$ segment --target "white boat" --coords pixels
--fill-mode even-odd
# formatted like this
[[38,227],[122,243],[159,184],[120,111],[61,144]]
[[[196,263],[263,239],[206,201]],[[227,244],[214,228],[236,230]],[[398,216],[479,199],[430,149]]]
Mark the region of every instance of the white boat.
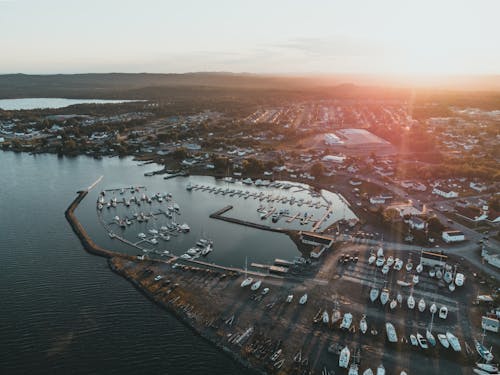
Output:
[[300,298],[299,303],[299,304],[304,305],[307,301],[308,297],[307,293],[305,294]]
[[384,257],[384,251],[382,247],[379,247],[378,251],[377,249],[377,257]]
[[451,292],[453,292],[456,288],[454,282],[451,282],[448,287]]
[[418,305],[418,309],[420,312],[424,312],[426,308],[426,304],[424,299],[422,297],[419,301]]
[[153,238],[149,240],[150,243],[155,245],[159,243],[158,242],[156,238]]
[[349,364],[350,356],[350,351],[348,347],[346,346],[341,350],[339,358],[339,367],[343,368],[347,368]]
[[397,284],[401,286],[407,287],[412,285],[411,283],[401,280],[397,280]]
[[340,310],[336,309],[333,309],[331,317],[331,323],[334,324],[338,322],[342,317]]
[[487,362],[491,362],[494,358],[494,357],[490,350],[487,349],[482,343],[477,340],[474,340],[476,350],[479,355]]
[[192,182],[188,182],[188,184],[186,186],[186,190],[191,191],[193,188],[192,184],[190,183]]
[[395,328],[392,323],[387,322],[386,325],[386,331],[387,337],[389,342],[394,343],[396,343],[398,340],[397,334]]
[[396,299],[393,299],[390,303],[390,309],[392,310],[396,308],[397,307],[397,303]]
[[373,303],[378,298],[379,294],[379,289],[375,288],[372,288],[370,291],[370,299]]
[[498,375],[498,372],[494,373],[493,374],[487,371],[480,369],[473,369],[473,371],[475,374],[482,375]]
[[433,278],[436,276],[436,272],[434,268],[431,268],[429,271],[429,276]]
[[286,299],[287,304],[288,303],[291,303],[293,299],[293,295],[288,295]]
[[403,265],[403,261],[401,259],[397,258],[396,258],[394,266],[394,269],[398,271],[402,269]]
[[419,276],[416,274],[415,274],[412,279],[412,280],[414,284],[418,284],[419,280]]
[[242,183],[249,185],[251,185],[253,182],[251,178],[247,178],[243,180],[242,179]]
[[260,281],[262,280],[260,280],[256,281],[251,287],[251,290],[254,291],[258,290],[260,287],[262,282]]
[[154,229],[151,229],[147,231],[149,232],[149,233],[153,235],[158,235],[159,231],[158,233],[158,230]]
[[449,284],[453,279],[453,275],[451,271],[446,271],[443,276],[443,280],[447,283]]
[[411,345],[416,346],[418,346],[418,342],[416,336],[412,334],[410,334],[410,341]]
[[449,348],[450,344],[445,334],[441,334],[441,333],[437,335],[439,341],[442,346],[447,349]]
[[376,259],[376,257],[373,253],[372,256],[371,254],[368,260],[368,262],[370,265],[374,263]]
[[351,365],[349,369],[348,374],[349,375],[358,375],[358,365],[354,363],[352,364]]
[[437,269],[439,270],[436,270],[435,276],[437,279],[441,279],[443,277],[443,273],[441,269]]
[[372,372],[371,368],[366,369],[363,373],[363,375],[373,375],[373,370]]
[[409,309],[414,309],[415,305],[415,300],[413,296],[411,295],[410,295],[407,300],[407,305]]
[[190,230],[190,228],[188,224],[186,223],[184,223],[180,225],[179,228],[182,232],[189,232]]
[[446,319],[448,314],[448,310],[446,306],[442,306],[439,311],[439,318],[444,319]]
[[325,310],[322,315],[322,320],[324,324],[328,324],[329,322],[329,315],[327,311]]
[[266,287],[266,288],[263,289],[261,293],[263,295],[267,295],[269,293],[270,289]]
[[409,261],[406,265],[406,269],[409,273],[413,268],[413,264]]
[[342,320],[340,327],[341,328],[346,329],[350,329],[352,322],[353,317],[351,313],[345,313]]
[[433,315],[434,314],[437,312],[437,307],[435,303],[433,303],[430,307],[430,311]]
[[480,362],[476,363],[476,365],[479,369],[483,370],[489,373],[497,373],[499,372],[499,368],[495,365],[487,363],[479,363]]
[[140,232],[139,234],[138,232],[138,237],[142,239],[146,238],[146,235],[144,233]]
[[242,282],[240,286],[242,287],[246,287],[250,285],[251,283],[252,285],[253,279],[254,278],[248,277],[246,278],[242,281]]
[[192,255],[198,255],[200,251],[200,249],[196,247],[191,247],[193,248],[189,248],[186,252],[187,254]]
[[421,263],[417,265],[416,270],[417,273],[421,273],[423,270],[423,266]]
[[385,375],[385,368],[381,363],[377,368],[377,370],[376,375]]
[[390,268],[389,267],[386,263],[382,268],[382,272],[385,276],[388,273]]
[[207,246],[202,249],[201,254],[204,256],[208,255],[209,253],[213,251],[213,246],[210,244],[207,245]]
[[426,330],[426,337],[427,341],[430,345],[435,346],[436,344],[436,340],[434,336],[431,332],[432,331]]
[[389,299],[389,290],[387,288],[383,288],[380,296],[380,300],[382,304],[382,305],[386,305]]
[[113,232],[109,232],[108,234],[110,238],[114,239],[116,236]]
[[383,266],[385,261],[385,258],[383,257],[377,257],[376,262],[376,266],[379,267]]
[[450,345],[455,352],[460,352],[461,350],[461,346],[459,341],[457,337],[450,332],[448,330],[446,333],[446,337],[448,340],[450,344]]
[[188,254],[182,254],[180,257],[180,258],[185,259],[192,259],[192,257]]
[[428,347],[427,340],[419,333],[417,333],[417,340],[419,344],[422,349],[428,349]]
[[403,300],[403,295],[402,297],[401,293],[398,293],[396,298],[398,303],[401,304]]
[[386,265],[389,267],[393,266],[394,262],[395,262],[393,256],[389,256],[389,257],[386,262]]
[[363,316],[360,321],[360,331],[364,334],[365,334],[368,328],[366,318],[363,314]]
[[460,286],[459,287],[463,286],[465,280],[465,276],[461,273],[457,273],[455,277],[455,282],[456,286]]

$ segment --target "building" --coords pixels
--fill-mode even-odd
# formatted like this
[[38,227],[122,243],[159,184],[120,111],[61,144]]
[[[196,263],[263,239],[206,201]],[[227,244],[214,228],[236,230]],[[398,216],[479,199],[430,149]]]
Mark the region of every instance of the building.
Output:
[[427,225],[426,221],[418,217],[415,217],[411,216],[408,222],[409,226],[413,229],[420,230],[425,230],[425,229]]
[[327,155],[322,158],[323,163],[324,162],[331,162],[341,164],[345,161],[346,157],[345,156],[335,155]]
[[483,221],[488,218],[488,216],[485,212],[478,208],[469,206],[470,207],[459,207],[459,206],[455,208],[456,214],[457,215],[464,218],[465,219],[472,222],[478,222]]
[[338,136],[333,133],[329,133],[324,135],[324,141],[327,146],[338,145],[344,144],[343,143],[343,142]]
[[445,265],[447,261],[447,256],[443,254],[439,253],[429,252],[423,251],[421,254],[421,263],[423,266],[436,267],[443,268]]
[[447,231],[443,231],[442,234],[442,238],[446,243],[450,243],[457,242],[465,241],[465,235],[461,231],[455,230],[449,230]]
[[312,232],[300,231],[300,233],[299,233],[301,241],[305,244],[316,246],[323,246],[328,248],[329,246],[330,248],[333,243],[333,238]]
[[489,188],[485,185],[480,183],[470,182],[469,187],[473,190],[477,191],[478,192],[482,192],[487,190]]
[[491,265],[497,268],[500,268],[500,253],[497,253],[490,250],[492,249],[488,249],[486,245],[483,245],[481,255],[486,262]]
[[497,319],[493,317],[486,316],[482,316],[482,320],[481,325],[482,329],[493,332],[498,333],[500,328],[500,321]]
[[370,203],[373,204],[385,204],[385,198],[383,198],[379,196],[372,196],[374,197],[370,197]]
[[458,193],[452,190],[447,189],[439,187],[435,187],[432,192],[433,194],[441,196],[445,198],[456,198],[458,197]]

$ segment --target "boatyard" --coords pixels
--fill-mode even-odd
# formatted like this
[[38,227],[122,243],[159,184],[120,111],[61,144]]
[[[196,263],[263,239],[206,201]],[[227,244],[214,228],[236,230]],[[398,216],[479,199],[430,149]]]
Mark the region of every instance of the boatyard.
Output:
[[[87,250],[109,258],[112,269],[129,280],[153,300],[175,314],[196,331],[250,367],[267,373],[298,374],[368,373],[387,374],[459,373],[464,369],[486,365],[490,346],[498,348],[498,337],[484,334],[479,330],[483,308],[474,297],[487,293],[484,279],[475,280],[479,272],[455,257],[420,251],[396,251],[384,246],[339,242],[332,244],[319,260],[297,257],[292,261],[276,258],[273,265],[252,263],[258,271],[249,271],[247,267],[227,267],[197,259],[208,248],[217,248],[217,239],[201,238],[193,249],[181,256],[142,248],[161,235],[180,236],[190,231],[179,225],[150,230],[131,244],[144,253],[133,256],[103,249],[93,242],[72,213],[88,192],[82,190],[67,212],[67,217]],[[106,193],[100,193],[97,205],[98,215],[115,240],[121,238],[109,228],[121,227],[126,220],[155,220],[183,210],[174,208],[175,200],[167,194],[157,194],[151,199],[159,204],[165,198],[168,209],[107,222],[103,215]],[[212,218],[227,218],[233,207],[228,205],[213,213]],[[138,187],[133,194],[148,205],[148,196],[143,197]],[[111,212],[114,202],[118,207],[118,199],[108,198]],[[316,240],[329,239],[318,234]],[[235,219],[227,221],[245,225]],[[314,231],[308,237],[315,239]],[[127,198],[122,203],[127,208]]]

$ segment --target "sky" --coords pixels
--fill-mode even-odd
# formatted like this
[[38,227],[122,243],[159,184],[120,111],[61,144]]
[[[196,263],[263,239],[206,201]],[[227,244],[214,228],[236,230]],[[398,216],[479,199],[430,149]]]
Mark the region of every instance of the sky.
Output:
[[496,0],[306,0],[184,0],[180,1],[164,0],[0,0],[0,73],[40,73],[135,72],[178,73],[200,71],[214,71],[291,74],[355,73],[380,74],[500,74],[500,1]]

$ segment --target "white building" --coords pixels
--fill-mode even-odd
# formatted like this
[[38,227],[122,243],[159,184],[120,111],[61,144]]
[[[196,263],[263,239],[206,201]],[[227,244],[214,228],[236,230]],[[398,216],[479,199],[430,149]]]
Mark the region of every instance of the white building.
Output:
[[325,134],[324,139],[325,144],[329,146],[343,144],[343,142],[338,136],[333,133],[327,133],[329,134]]
[[454,230],[451,230],[447,231],[443,231],[442,234],[442,239],[447,243],[458,242],[465,241],[465,234],[460,231]]
[[412,229],[420,230],[424,230],[426,227],[426,222],[422,219],[418,217],[411,217],[409,220],[409,224]]
[[370,197],[370,203],[373,204],[385,204],[385,199],[381,197],[377,196],[372,196],[374,197]]
[[482,192],[488,189],[487,186],[484,185],[480,183],[470,182],[469,187],[474,190],[478,192]]
[[324,162],[330,162],[342,164],[345,160],[346,158],[345,156],[335,155],[327,155],[322,158],[323,163]]
[[458,197],[458,193],[454,191],[439,187],[435,187],[432,192],[433,194],[441,196],[445,198],[456,198]]

